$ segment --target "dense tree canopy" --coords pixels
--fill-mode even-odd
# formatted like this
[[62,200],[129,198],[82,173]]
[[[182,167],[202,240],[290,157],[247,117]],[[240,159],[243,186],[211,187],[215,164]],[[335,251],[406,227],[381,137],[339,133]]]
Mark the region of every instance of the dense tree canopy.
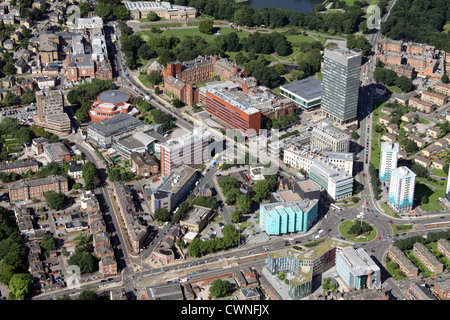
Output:
[[87,161],[83,167],[82,174],[82,176],[85,182],[85,188],[88,189],[93,189],[99,186],[101,181],[100,180],[99,176],[98,171],[94,163]]

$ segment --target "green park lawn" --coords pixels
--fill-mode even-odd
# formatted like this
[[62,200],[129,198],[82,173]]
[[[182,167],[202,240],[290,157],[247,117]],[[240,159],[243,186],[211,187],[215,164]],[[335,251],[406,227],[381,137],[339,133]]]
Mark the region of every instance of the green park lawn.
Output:
[[[174,35],[181,39],[185,36],[195,36],[197,35],[202,37],[208,42],[212,41],[216,35],[213,34],[211,35],[200,32],[198,28],[180,28],[182,29],[177,29],[165,30],[159,34],[152,33],[151,31],[141,31],[136,34],[140,34],[144,41],[146,41],[149,39],[146,37],[151,37],[159,35],[163,35],[167,37]],[[248,36],[249,32],[243,31],[237,32],[237,30],[232,28],[226,27],[219,28],[219,32],[224,35],[228,34],[235,31],[240,39],[244,37]]]
[[411,225],[404,225],[396,224],[392,224],[390,225],[393,232],[395,234],[407,233],[412,227]]
[[416,183],[415,190],[415,198],[420,201],[423,195],[428,195],[429,202],[420,205],[420,208],[425,211],[443,210],[443,208],[438,200],[445,197],[445,188],[435,188],[434,190],[430,187],[424,184],[419,182],[420,183]]
[[394,212],[384,203],[380,203],[380,205],[387,215],[391,216],[395,218],[400,218],[400,216]]

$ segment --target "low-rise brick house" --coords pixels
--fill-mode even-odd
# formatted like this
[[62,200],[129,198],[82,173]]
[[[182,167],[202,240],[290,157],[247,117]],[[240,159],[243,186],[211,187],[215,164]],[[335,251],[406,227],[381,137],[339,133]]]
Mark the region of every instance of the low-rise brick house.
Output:
[[411,282],[408,290],[406,290],[406,293],[411,300],[437,300],[437,299],[428,289],[423,286],[422,286],[420,282]]
[[438,127],[434,127],[436,126],[432,127],[431,127],[426,130],[426,133],[432,137],[434,139],[438,139],[441,132],[441,129]]
[[430,161],[427,159],[419,155],[416,155],[412,158],[413,162],[413,163],[418,164],[426,168],[428,168],[429,164]]
[[401,120],[407,122],[412,122],[417,114],[415,114],[417,113],[412,111],[410,112],[409,112],[405,114],[401,117]]
[[387,126],[388,125],[391,123],[391,118],[386,116],[380,116],[378,120],[380,124]]
[[438,92],[448,96],[450,96],[450,84],[442,83],[437,83],[435,86],[435,90]]
[[444,279],[446,280],[439,281],[435,281],[435,285],[434,288],[437,295],[441,300],[449,300],[450,298],[450,279]]
[[412,134],[408,136],[408,138],[415,142],[419,148],[421,148],[426,144],[425,140],[414,134]]
[[393,261],[398,264],[400,269],[403,273],[411,278],[414,278],[418,276],[419,272],[418,268],[414,265],[408,257],[398,248],[394,246],[391,246],[388,253],[388,257]]
[[399,126],[397,124],[393,123],[390,124],[386,127],[388,132],[392,134],[396,134],[398,132]]
[[261,295],[259,291],[255,288],[253,287],[250,287],[246,288],[240,288],[239,293],[239,300],[259,300],[261,299]]
[[450,259],[450,243],[448,240],[444,239],[439,239],[437,243],[437,250],[439,250],[449,261]]
[[385,141],[394,142],[396,139],[394,135],[388,132],[386,133],[384,133],[382,137],[380,138]]
[[410,132],[414,131],[415,127],[412,123],[408,123],[406,124],[402,127],[405,132]]
[[437,93],[426,91],[425,91],[422,93],[421,100],[435,104],[439,106],[442,106],[447,103],[447,99],[446,96]]
[[418,111],[426,113],[431,113],[434,109],[433,104],[429,102],[423,101],[415,97],[411,97],[408,101],[409,106],[410,106],[417,110]]
[[383,113],[387,114],[388,115],[392,115],[392,114],[394,111],[395,110],[389,107],[384,107],[382,108],[381,108],[380,112]]
[[133,168],[135,169],[137,174],[141,176],[150,176],[155,175],[159,173],[159,165],[155,157],[151,155],[147,152],[137,153],[139,152],[132,152],[130,156],[131,163]]
[[430,252],[428,248],[427,248],[421,243],[420,242],[416,242],[413,247],[413,253],[425,266],[428,269],[433,273],[442,273],[444,268],[444,265]]
[[105,276],[118,274],[117,264],[116,260],[109,257],[105,257],[107,258],[101,258],[100,262],[99,263],[99,272],[100,272]]
[[448,135],[436,141],[435,144],[443,148],[447,147],[449,143],[448,138],[447,140],[447,136],[450,136]]
[[18,174],[22,174],[27,172],[30,170],[33,172],[37,172],[39,169],[39,163],[33,160],[28,160],[26,161],[20,161],[20,162],[4,164],[0,165],[0,172],[9,173],[10,173],[14,172]]
[[438,159],[436,159],[432,161],[431,166],[431,167],[435,168],[439,170],[442,170],[446,163],[445,161]]
[[424,149],[422,150],[422,154],[427,157],[429,157],[437,152],[441,151],[442,149],[442,147],[434,143],[432,144],[431,144]]

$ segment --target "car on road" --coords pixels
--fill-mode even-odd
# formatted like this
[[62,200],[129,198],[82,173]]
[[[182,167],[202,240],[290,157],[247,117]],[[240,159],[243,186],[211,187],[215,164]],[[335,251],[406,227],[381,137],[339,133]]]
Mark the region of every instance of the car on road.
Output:
[[392,220],[388,220],[389,224],[390,223],[394,222]]
[[377,240],[381,240],[381,237],[378,237]]

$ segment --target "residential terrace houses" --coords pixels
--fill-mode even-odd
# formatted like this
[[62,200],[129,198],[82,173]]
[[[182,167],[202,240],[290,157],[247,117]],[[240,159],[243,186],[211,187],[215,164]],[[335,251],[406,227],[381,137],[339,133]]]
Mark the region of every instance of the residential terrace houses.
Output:
[[447,99],[446,96],[437,93],[426,91],[425,90],[422,94],[421,99],[424,101],[429,102],[435,104],[439,106],[442,106],[447,103]]
[[413,253],[426,267],[428,269],[433,273],[442,273],[444,268],[444,265],[431,253],[427,247],[421,243],[420,242],[416,242],[413,247]]
[[149,232],[148,227],[143,225],[139,218],[140,218],[139,213],[136,212],[136,208],[133,202],[131,191],[129,187],[118,182],[114,182],[113,186],[116,199],[118,206],[126,228],[128,233],[128,238],[130,242],[132,251],[136,253],[146,245],[148,241]]
[[388,252],[388,257],[393,261],[398,264],[400,269],[403,273],[411,278],[414,278],[418,276],[419,272],[418,268],[414,265],[408,257],[398,248],[394,246],[391,246]]
[[27,172],[30,170],[33,172],[37,172],[39,169],[39,163],[33,160],[27,160],[25,161],[21,161],[13,163],[8,163],[0,165],[0,172],[5,173],[11,173],[13,172],[18,174],[22,174]]
[[431,113],[434,109],[433,103],[427,102],[428,101],[423,101],[418,98],[414,97],[411,97],[408,101],[409,106],[410,106],[417,110],[418,111],[426,113]]
[[450,96],[450,84],[440,82],[435,85],[435,90],[440,93],[447,96]]

